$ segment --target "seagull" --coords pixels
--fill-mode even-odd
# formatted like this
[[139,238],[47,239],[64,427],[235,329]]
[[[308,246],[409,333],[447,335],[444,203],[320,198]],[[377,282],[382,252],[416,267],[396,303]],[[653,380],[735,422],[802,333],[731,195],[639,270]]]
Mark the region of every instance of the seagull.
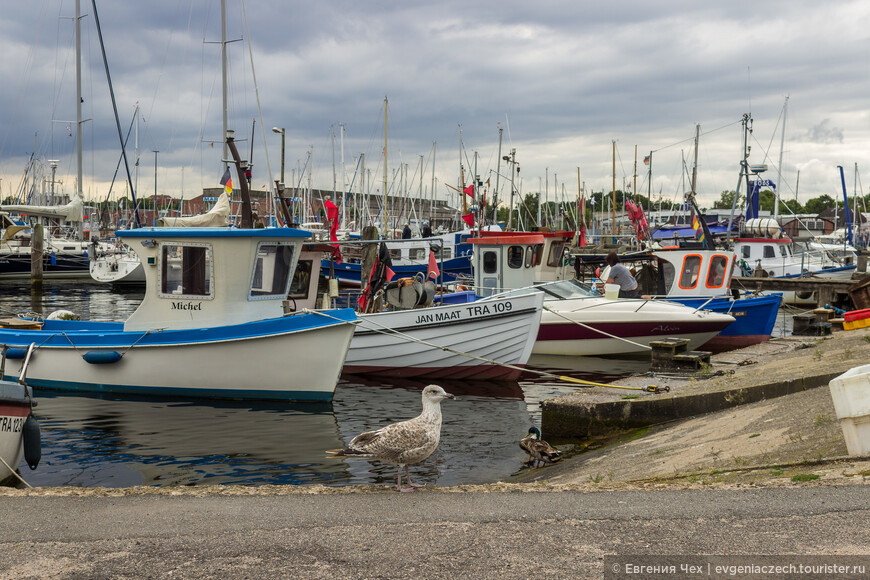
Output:
[[[410,420],[392,424],[375,431],[365,432],[353,438],[345,449],[327,450],[327,457],[359,457],[375,459],[379,461],[398,465],[397,485],[396,489],[401,492],[409,492],[422,485],[412,483],[408,469],[408,465],[420,463],[431,455],[439,444],[442,419],[440,403],[445,399],[455,399],[454,395],[445,392],[443,388],[433,384],[424,388],[422,392],[422,411],[420,415]],[[402,488],[402,471],[404,467],[409,488]]]
[[533,462],[536,465],[540,461],[542,465],[559,461],[561,457],[560,453],[548,443],[540,439],[541,435],[539,429],[533,426],[529,430],[525,438],[520,440],[519,445],[529,456],[529,460],[525,463],[530,466]]

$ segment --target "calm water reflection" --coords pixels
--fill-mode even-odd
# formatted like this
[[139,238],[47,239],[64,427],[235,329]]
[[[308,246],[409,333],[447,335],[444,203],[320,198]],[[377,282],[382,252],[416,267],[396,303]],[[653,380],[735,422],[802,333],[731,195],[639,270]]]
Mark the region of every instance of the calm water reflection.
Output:
[[[420,392],[427,382],[410,380],[363,381],[357,378],[343,378],[331,404],[253,403],[79,395],[38,391],[36,412],[43,433],[43,460],[35,472],[22,463],[21,474],[33,486],[93,486],[243,484],[320,484],[339,485],[394,482],[396,468],[363,459],[326,458],[324,451],[342,446],[358,433],[419,414]],[[446,390],[458,396],[458,400],[443,402],[442,445],[425,463],[412,469],[419,482],[443,485],[486,483],[504,479],[519,470],[525,455],[516,444],[532,424],[540,424],[539,402],[556,394],[572,392],[578,387],[554,384],[529,375],[520,382],[501,383],[438,381]],[[46,282],[42,294],[31,294],[29,282],[0,284],[0,313],[5,316],[29,311],[45,315],[57,309],[71,310],[90,320],[123,320],[137,308],[142,292],[117,292],[106,286],[79,282]],[[631,372],[643,372],[647,362],[538,356],[529,362],[544,369],[592,380],[613,379]]]

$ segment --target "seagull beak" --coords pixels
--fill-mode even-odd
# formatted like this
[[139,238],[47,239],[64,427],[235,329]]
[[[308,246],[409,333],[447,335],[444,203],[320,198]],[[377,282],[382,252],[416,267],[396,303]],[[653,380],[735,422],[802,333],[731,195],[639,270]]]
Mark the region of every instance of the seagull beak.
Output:
[[455,400],[457,398],[453,395],[445,392],[445,394],[444,398],[446,399],[450,398],[449,399]]

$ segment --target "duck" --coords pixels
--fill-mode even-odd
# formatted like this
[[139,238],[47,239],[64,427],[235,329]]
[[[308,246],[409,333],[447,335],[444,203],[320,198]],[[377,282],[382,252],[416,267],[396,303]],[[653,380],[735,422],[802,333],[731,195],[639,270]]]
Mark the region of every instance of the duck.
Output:
[[[409,465],[417,464],[428,458],[439,445],[442,420],[441,404],[443,400],[457,398],[439,386],[433,384],[425,387],[422,392],[422,413],[413,419],[391,424],[375,431],[364,432],[353,438],[344,449],[327,450],[327,457],[351,457],[368,458],[398,466],[396,490],[400,492],[409,492],[424,486],[412,482],[409,471]],[[402,473],[404,467],[408,487],[402,487]]]
[[539,461],[541,465],[551,464],[560,460],[561,456],[557,450],[545,441],[541,440],[541,434],[538,428],[533,426],[529,430],[526,436],[519,441],[519,447],[529,455],[528,461],[525,464],[537,466]]

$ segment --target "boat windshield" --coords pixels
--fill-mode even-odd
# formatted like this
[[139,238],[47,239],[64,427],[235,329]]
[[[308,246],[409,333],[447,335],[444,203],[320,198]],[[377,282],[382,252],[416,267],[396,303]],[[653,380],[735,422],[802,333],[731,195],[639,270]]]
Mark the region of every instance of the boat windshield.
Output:
[[537,285],[534,288],[542,291],[547,294],[560,299],[571,299],[592,296],[599,296],[592,289],[590,285],[582,283],[576,280],[561,280],[563,281],[550,282]]

